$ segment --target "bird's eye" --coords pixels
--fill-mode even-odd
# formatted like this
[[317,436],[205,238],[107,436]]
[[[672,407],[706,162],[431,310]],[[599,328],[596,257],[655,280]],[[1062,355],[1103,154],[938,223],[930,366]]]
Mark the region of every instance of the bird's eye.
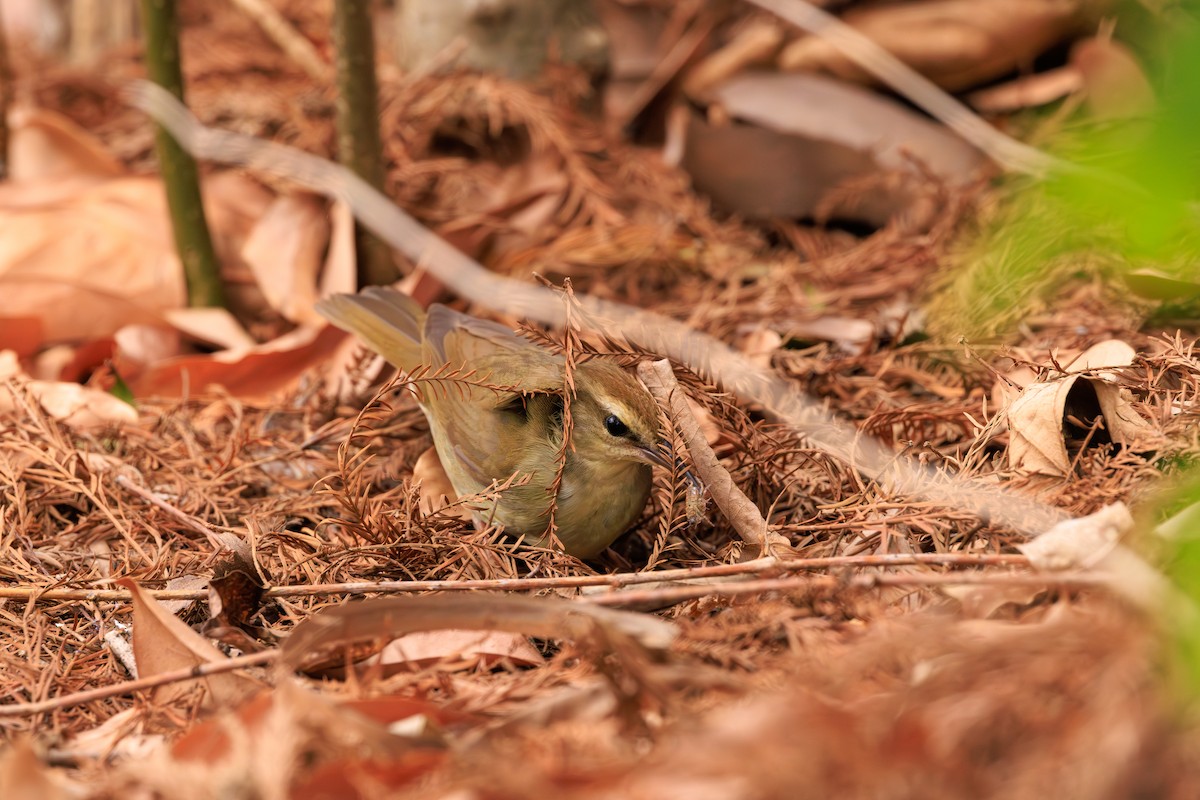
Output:
[[608,415],[604,421],[605,428],[609,434],[615,437],[621,437],[627,435],[629,431],[628,427],[615,415]]

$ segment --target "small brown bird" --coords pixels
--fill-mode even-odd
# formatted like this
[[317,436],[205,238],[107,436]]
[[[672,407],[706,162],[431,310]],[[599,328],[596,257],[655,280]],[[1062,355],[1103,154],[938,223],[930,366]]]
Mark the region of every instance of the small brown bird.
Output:
[[427,313],[409,296],[389,289],[369,288],[356,295],[335,295],[318,303],[317,310],[337,326],[352,332],[399,369],[410,373],[425,365],[435,371],[445,365],[475,372],[480,379],[511,390],[500,392],[479,386],[424,385],[417,390],[441,463],[459,495],[476,494],[515,475],[529,481],[504,490],[493,508],[484,508],[483,517],[503,524],[506,531],[537,545],[547,543],[552,491],[561,464],[562,474],[554,504],[556,531],[567,552],[581,558],[595,557],[636,521],[650,493],[652,464],[671,466],[661,443],[657,408],[652,397],[637,380],[613,363],[596,358],[577,365],[574,372],[575,395],[570,402],[572,430],[564,452],[564,358],[540,347],[500,325],[433,304]]

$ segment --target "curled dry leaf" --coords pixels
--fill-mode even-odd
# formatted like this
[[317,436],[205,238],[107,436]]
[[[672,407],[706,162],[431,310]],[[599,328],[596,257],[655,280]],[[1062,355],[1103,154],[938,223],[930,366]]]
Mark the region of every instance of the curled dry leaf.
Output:
[[[1009,459],[1011,467],[1019,472],[1065,476],[1071,469],[1071,457],[1068,452],[1064,424],[1077,422],[1094,426],[1098,417],[1103,426],[1092,435],[1092,444],[1108,441],[1123,445],[1132,444],[1150,432],[1150,425],[1138,415],[1121,389],[1114,381],[1114,375],[1102,367],[1119,368],[1130,364],[1134,355],[1133,349],[1123,342],[1111,340],[1099,344],[1085,352],[1068,367],[1069,375],[1047,382],[1027,385],[1009,407],[1006,414],[1010,433]],[[1086,377],[1080,374],[1085,371],[1096,372],[1096,377]]]
[[313,195],[284,195],[276,199],[257,223],[242,247],[241,256],[251,268],[258,285],[270,306],[287,319],[300,324],[316,322],[319,318],[313,309],[318,293],[317,282],[331,230],[330,218],[325,204]]
[[[910,2],[879,4],[848,10],[842,20],[939,85],[950,90],[964,89],[1028,66],[1039,54],[1085,29],[1100,3],[1087,0],[914,0]],[[870,83],[875,80],[842,53],[840,49],[824,38],[806,35],[785,48],[778,60],[782,69],[792,71],[823,71],[847,80]]]
[[[157,600],[144,594],[136,581],[125,578],[116,582],[131,592],[134,612],[133,633],[133,646],[139,677],[146,677],[170,671],[225,661],[226,657],[175,615],[166,610]],[[206,704],[224,706],[241,700],[261,688],[262,684],[244,675],[233,673],[206,676],[202,680],[207,689]],[[168,700],[186,689],[186,685],[166,685],[155,692],[157,700]]]
[[327,654],[332,650],[373,642],[386,641],[410,632],[455,629],[481,631],[504,631],[548,639],[587,639],[600,627],[609,636],[627,639],[651,650],[664,650],[675,638],[677,631],[673,623],[651,616],[613,610],[555,598],[480,593],[379,598],[323,609],[299,624],[284,645],[280,664],[287,668],[306,669],[314,664],[331,663]]
[[[726,208],[751,217],[809,217],[817,215],[828,192],[852,179],[879,172],[914,173],[913,158],[935,176],[957,185],[971,180],[984,162],[979,152],[949,131],[897,103],[863,89],[819,76],[752,72],[739,75],[714,88],[710,94],[710,118],[726,114],[733,122],[713,122],[693,112],[687,128],[683,164],[698,187]],[[838,209],[838,215],[881,224],[906,205],[909,193],[902,180],[895,191],[875,191],[857,198],[853,208]]]

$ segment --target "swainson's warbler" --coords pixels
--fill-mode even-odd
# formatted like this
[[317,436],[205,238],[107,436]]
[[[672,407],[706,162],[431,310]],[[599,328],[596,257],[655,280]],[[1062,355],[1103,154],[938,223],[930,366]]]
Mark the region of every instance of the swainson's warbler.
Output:
[[434,304],[427,313],[411,298],[391,289],[369,288],[356,295],[335,295],[318,303],[317,310],[337,326],[351,332],[401,370],[410,373],[423,365],[435,370],[443,366],[474,371],[477,377],[511,390],[500,392],[480,386],[426,384],[417,390],[441,463],[459,495],[476,494],[515,475],[529,481],[504,490],[493,507],[483,509],[483,517],[502,523],[506,531],[533,544],[546,544],[553,487],[559,468],[563,470],[553,511],[557,534],[568,553],[585,559],[599,554],[636,521],[650,493],[652,464],[671,466],[661,445],[657,408],[652,397],[637,380],[615,364],[598,358],[577,364],[573,373],[575,393],[569,401],[572,423],[569,445],[564,449],[564,359],[499,325]]

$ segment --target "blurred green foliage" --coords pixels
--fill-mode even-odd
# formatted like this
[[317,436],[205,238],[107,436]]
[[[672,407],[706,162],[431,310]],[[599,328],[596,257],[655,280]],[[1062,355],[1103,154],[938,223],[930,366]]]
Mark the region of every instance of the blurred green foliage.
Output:
[[1044,123],[1058,128],[1044,147],[1072,166],[1039,179],[1024,177],[1007,178],[1001,189],[1004,200],[956,255],[960,263],[934,302],[930,313],[933,329],[943,335],[975,337],[1004,334],[1039,305],[1052,299],[1054,290],[1074,278],[1100,280],[1117,295],[1143,290],[1143,282],[1130,282],[1130,272],[1147,269],[1174,281],[1156,284],[1150,298],[1171,306],[1174,314],[1200,319],[1200,216],[1196,205],[1200,195],[1200,26],[1177,13],[1152,43],[1143,42],[1140,49],[1149,55],[1148,71],[1158,102],[1149,117],[1097,122],[1078,114],[1064,123],[1054,111]]

